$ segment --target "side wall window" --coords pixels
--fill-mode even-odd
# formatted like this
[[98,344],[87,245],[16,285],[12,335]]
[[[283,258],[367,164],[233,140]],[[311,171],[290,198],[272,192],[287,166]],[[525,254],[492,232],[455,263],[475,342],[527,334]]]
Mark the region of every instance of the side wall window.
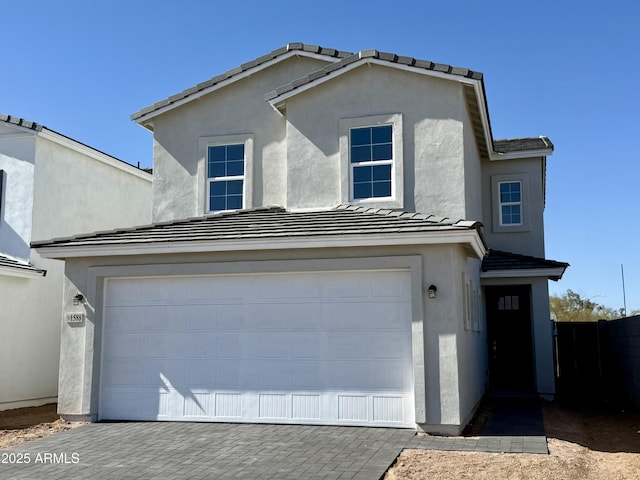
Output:
[[522,183],[519,181],[514,181],[510,182],[499,182],[500,222],[500,226],[509,225],[522,225]]
[[515,174],[495,175],[491,177],[492,215],[493,233],[521,232],[530,230],[529,213],[530,206],[529,189],[529,175],[525,173],[521,174]]

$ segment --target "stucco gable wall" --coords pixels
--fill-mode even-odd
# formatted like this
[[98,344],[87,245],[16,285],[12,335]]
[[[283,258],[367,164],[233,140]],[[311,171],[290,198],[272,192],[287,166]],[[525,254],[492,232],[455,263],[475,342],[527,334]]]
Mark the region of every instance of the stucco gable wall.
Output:
[[465,218],[463,125],[466,119],[462,87],[455,82],[433,78],[378,65],[365,65],[287,100],[286,108],[287,128],[287,207],[294,208],[325,207],[349,201],[341,196],[340,182],[348,181],[340,172],[340,120],[391,114],[402,115],[404,171],[404,193],[402,200],[404,210],[435,213],[456,218]]
[[159,221],[198,216],[204,214],[205,204],[203,196],[205,168],[200,153],[199,138],[248,134],[253,135],[253,175],[251,204],[255,206],[270,205],[286,205],[285,120],[264,98],[265,93],[323,66],[327,62],[306,57],[292,57],[214,92],[159,116],[154,119],[154,157],[153,220]]
[[147,224],[151,222],[151,181],[138,177],[47,139],[38,137],[36,141],[36,160],[33,219],[33,241],[123,227]]

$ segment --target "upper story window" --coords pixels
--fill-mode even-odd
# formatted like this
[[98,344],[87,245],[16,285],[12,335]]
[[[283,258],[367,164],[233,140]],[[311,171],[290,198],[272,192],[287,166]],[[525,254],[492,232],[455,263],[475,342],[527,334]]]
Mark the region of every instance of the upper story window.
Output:
[[500,225],[522,225],[522,183],[519,181],[513,181],[509,182],[500,182],[499,185],[500,209]]
[[531,228],[530,217],[532,207],[530,193],[530,182],[528,173],[508,173],[508,174],[491,175],[492,213],[492,231],[496,233],[509,233],[530,231]]
[[243,205],[245,176],[245,144],[233,144],[229,145],[208,146],[207,164],[208,210],[212,212],[227,210],[242,209]]
[[230,210],[253,208],[252,192],[253,172],[253,134],[235,134],[230,135],[203,136],[198,138],[198,201],[200,214],[204,214]]
[[378,126],[359,128],[351,128],[350,133],[350,159],[353,187],[353,200],[382,197],[392,197],[393,142],[391,125]]
[[372,208],[404,209],[403,120],[401,112],[364,117],[344,118],[339,120],[340,172],[340,186],[341,202],[346,203],[362,204]]

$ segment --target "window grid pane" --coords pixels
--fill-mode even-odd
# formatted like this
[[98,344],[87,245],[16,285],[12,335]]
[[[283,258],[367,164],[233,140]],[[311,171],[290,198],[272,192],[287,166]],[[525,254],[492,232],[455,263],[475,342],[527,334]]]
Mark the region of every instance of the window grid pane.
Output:
[[222,181],[214,181],[210,182],[210,192],[209,209],[212,211],[238,209],[242,208],[243,188],[244,180],[236,180],[226,181]]

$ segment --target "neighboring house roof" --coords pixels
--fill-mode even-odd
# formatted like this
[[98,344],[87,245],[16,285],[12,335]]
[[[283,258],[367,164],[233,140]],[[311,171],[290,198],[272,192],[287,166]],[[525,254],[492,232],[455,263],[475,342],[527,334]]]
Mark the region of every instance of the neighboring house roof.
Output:
[[538,137],[532,137],[508,139],[494,140],[494,148],[495,152],[505,154],[515,152],[527,152],[541,150],[549,150],[553,151],[554,146],[547,136],[540,136]]
[[21,261],[5,255],[0,254],[0,275],[4,274],[12,276],[20,276],[25,277],[42,276],[46,276],[46,270],[39,269],[27,262]]
[[375,50],[365,50],[355,53],[301,43],[291,43],[267,54],[156,103],[132,114],[130,118],[153,131],[151,118],[205,95],[270,65],[296,54],[311,56],[328,60],[329,64],[298,79],[294,79],[270,92],[266,93],[265,99],[275,107],[282,104],[287,98],[366,63],[376,63],[440,77],[455,79],[463,83],[465,96],[471,117],[474,134],[481,155],[494,159],[516,158],[535,155],[549,155],[554,151],[551,142],[543,148],[532,149],[524,140],[532,141],[536,139],[523,139],[503,140],[499,150],[495,147],[491,129],[483,77],[482,73],[468,69]]
[[31,130],[49,140],[72,149],[115,167],[141,177],[149,181],[152,179],[150,172],[135,166],[116,157],[112,156],[69,137],[38,123],[27,120],[23,118],[0,113],[0,121],[12,126],[19,127],[26,129]]
[[[481,258],[486,251],[479,230],[479,222],[461,220],[453,221],[443,217],[343,205],[331,210],[315,211],[288,211],[281,207],[270,207],[221,213],[178,221],[164,222],[135,228],[115,230],[46,241],[33,242],[32,246],[49,258],[65,258],[69,256],[88,256],[104,254],[129,254],[125,247],[144,247],[143,253],[164,253],[174,247],[181,251],[246,250],[249,245],[259,245],[263,249],[377,245],[372,238],[384,236],[389,242],[393,236],[393,244],[467,242]],[[417,241],[413,234],[418,235],[438,234],[438,239]],[[58,253],[50,254],[46,251],[55,249]],[[475,240],[463,234],[472,233]],[[315,241],[321,241],[322,245],[315,245]]]
[[45,128],[44,126],[28,120],[22,118],[0,113],[0,121],[2,121],[14,125],[30,129],[38,132]]
[[[481,270],[489,273],[483,275],[484,278],[497,277],[505,277],[522,276],[523,271],[537,271],[538,276],[546,276],[554,280],[559,280],[568,266],[568,263],[545,259],[537,257],[490,249],[487,255],[483,260]],[[529,273],[525,276],[531,276]]]

